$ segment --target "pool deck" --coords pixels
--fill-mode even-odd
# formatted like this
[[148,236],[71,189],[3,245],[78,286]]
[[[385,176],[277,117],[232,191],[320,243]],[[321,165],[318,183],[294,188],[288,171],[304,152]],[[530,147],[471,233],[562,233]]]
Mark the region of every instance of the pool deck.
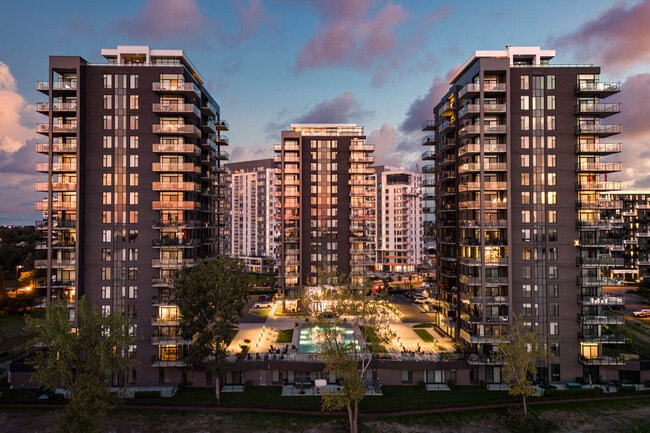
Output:
[[[241,351],[240,346],[244,344],[250,344],[249,354],[267,354],[272,351],[282,353],[287,347],[287,343],[277,343],[278,331],[288,329],[298,329],[311,324],[303,317],[279,315],[275,314],[279,304],[275,302],[265,323],[240,323],[238,332],[228,349],[231,354],[236,354]],[[406,324],[396,317],[391,320],[390,328],[396,334],[388,350],[394,355],[401,358],[407,356],[416,359],[433,359],[439,352],[451,352],[455,349],[450,339],[438,334],[434,328],[423,328],[434,338],[435,342],[425,342],[413,331],[413,324]],[[298,348],[299,332],[294,332],[292,342],[288,344],[289,349],[293,344]]]

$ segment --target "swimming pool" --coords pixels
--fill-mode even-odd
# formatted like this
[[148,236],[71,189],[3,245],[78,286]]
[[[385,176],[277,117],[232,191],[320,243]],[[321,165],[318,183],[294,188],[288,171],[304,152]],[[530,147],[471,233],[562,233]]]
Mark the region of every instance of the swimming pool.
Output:
[[[319,327],[302,327],[299,332],[298,353],[317,353],[320,349],[321,334],[324,330]],[[339,332],[342,339],[345,343],[355,342],[358,349],[360,347],[353,335],[354,332],[352,328],[346,327],[336,327],[336,330]]]

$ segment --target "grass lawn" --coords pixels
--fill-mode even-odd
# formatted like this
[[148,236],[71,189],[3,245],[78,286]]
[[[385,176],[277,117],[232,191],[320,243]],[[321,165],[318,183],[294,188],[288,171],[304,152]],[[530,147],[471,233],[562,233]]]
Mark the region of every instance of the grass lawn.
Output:
[[284,330],[279,330],[278,333],[276,343],[282,344],[287,343],[291,343],[292,341],[294,329],[282,329]]
[[422,341],[426,343],[433,343],[436,341],[434,337],[425,329],[420,328],[418,329],[413,329],[415,333],[419,336]]

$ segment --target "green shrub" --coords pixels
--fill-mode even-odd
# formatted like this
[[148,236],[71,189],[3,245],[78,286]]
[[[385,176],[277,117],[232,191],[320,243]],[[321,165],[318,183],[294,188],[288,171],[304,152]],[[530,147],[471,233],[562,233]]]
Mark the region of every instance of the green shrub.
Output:
[[153,391],[136,391],[134,394],[134,398],[139,399],[156,399],[161,398],[161,394],[160,391],[155,391],[151,390]]
[[603,389],[599,387],[593,387],[595,388],[572,389],[557,389],[545,390],[544,397],[554,398],[575,397],[589,397],[598,396],[603,394]]
[[618,387],[617,392],[622,393],[629,393],[634,392],[636,391],[636,387],[632,385],[624,385],[626,386],[622,386]]

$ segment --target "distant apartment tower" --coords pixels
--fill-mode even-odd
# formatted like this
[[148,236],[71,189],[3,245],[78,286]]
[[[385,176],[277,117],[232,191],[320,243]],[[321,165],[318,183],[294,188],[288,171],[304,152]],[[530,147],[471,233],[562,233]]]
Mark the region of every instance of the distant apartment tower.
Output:
[[[605,200],[616,203],[620,203],[620,207],[607,211],[604,218],[616,225],[616,232],[620,234],[620,241],[616,247],[618,254],[617,261],[622,262],[622,269],[615,269],[615,284],[634,284],[641,278],[650,276],[650,190],[638,190],[613,191],[607,194]],[[616,187],[620,188],[620,182],[615,182]]]
[[230,234],[229,238],[230,242],[229,251],[232,256],[242,259],[250,272],[258,273],[271,274],[276,271],[276,255],[279,242],[278,221],[274,218],[277,200],[275,196],[276,184],[275,167],[274,160],[266,159],[232,163],[227,164],[230,191],[229,204],[230,211],[228,228]]
[[378,211],[377,216],[377,248],[376,261],[378,270],[389,273],[415,273],[423,261],[423,222],[422,191],[421,187],[422,179],[422,174],[400,168],[381,166],[376,168],[378,185],[377,190]]
[[280,252],[280,285],[287,299],[295,299],[302,287],[319,285],[318,277],[324,273],[348,276],[354,285],[364,284],[373,273],[375,260],[375,170],[370,166],[374,161],[374,146],[366,143],[363,127],[352,124],[292,124],[290,130],[281,132],[281,144],[275,146],[278,182],[279,214],[281,243]]
[[46,197],[35,205],[44,214],[39,225],[45,234],[36,266],[47,271],[46,287],[48,297],[66,300],[73,321],[77,299],[84,295],[104,313],[121,313],[130,317],[136,340],[126,355],[137,360],[137,366],[124,377],[116,378],[114,385],[147,386],[191,380],[182,360],[189,341],[182,339],[178,330],[179,315],[174,296],[175,280],[182,267],[195,265],[199,260],[218,255],[223,215],[218,207],[222,196],[221,161],[227,159],[227,153],[221,150],[229,143],[221,133],[229,128],[221,116],[219,106],[205,88],[201,77],[182,50],[158,50],[143,46],[119,46],[115,49],[101,49],[108,64],[92,64],[77,56],[50,56],[48,81],[37,82],[37,90],[48,96],[47,102],[37,104],[37,111],[47,116],[47,123],[37,125],[37,132],[45,136],[45,142],[37,144],[37,152],[45,156],[48,161],[37,163],[36,170],[46,176],[46,181],[36,183],[36,189]]
[[600,161],[602,156],[618,153],[622,146],[606,139],[620,132],[620,125],[605,123],[605,118],[620,111],[620,105],[600,101],[620,90],[619,84],[601,82],[599,66],[550,65],[555,52],[534,47],[507,47],[501,51],[477,51],[451,78],[451,88],[434,109],[434,120],[425,122],[423,130],[434,131],[423,143],[435,147],[425,158],[435,162],[436,183],[437,263],[439,325],[477,355],[471,358],[473,381],[500,382],[500,366],[489,363],[489,355],[502,342],[501,333],[513,322],[513,314],[521,314],[526,324],[538,327],[538,340],[548,348],[548,360],[541,360],[538,369],[541,380],[557,382],[583,377],[602,378],[608,368],[621,369],[620,362],[606,355],[624,341],[610,325],[623,324],[623,317],[610,314],[609,307],[620,300],[603,296],[604,275],[611,274],[617,263],[611,241],[613,222],[602,220],[602,210],[620,208],[620,202],[603,199],[602,193],[618,186],[607,180],[608,173],[621,171],[621,163]]

